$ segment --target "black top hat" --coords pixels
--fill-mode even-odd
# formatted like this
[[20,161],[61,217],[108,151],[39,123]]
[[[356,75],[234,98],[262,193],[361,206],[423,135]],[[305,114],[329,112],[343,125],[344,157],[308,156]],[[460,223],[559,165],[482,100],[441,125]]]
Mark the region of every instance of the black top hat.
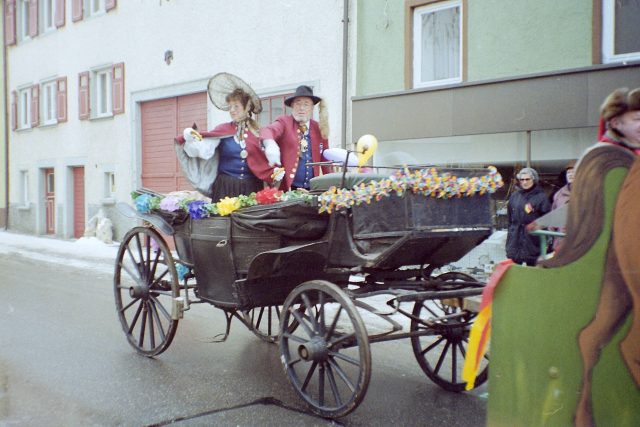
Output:
[[312,99],[314,105],[321,101],[321,98],[314,96],[313,91],[311,87],[304,85],[300,85],[302,86],[297,87],[295,93],[291,96],[284,100],[285,105],[291,107],[291,103],[293,102],[295,98],[300,97],[308,97]]

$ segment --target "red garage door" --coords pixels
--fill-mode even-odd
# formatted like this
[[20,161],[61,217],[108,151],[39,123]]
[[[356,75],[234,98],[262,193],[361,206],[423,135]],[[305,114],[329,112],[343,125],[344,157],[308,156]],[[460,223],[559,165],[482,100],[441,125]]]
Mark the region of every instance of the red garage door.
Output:
[[195,94],[146,102],[141,104],[142,158],[142,186],[155,191],[163,193],[178,190],[193,190],[193,188],[182,175],[175,153],[173,145],[175,136],[182,134],[183,129],[190,126],[195,122],[200,130],[207,130],[207,96],[205,92]]

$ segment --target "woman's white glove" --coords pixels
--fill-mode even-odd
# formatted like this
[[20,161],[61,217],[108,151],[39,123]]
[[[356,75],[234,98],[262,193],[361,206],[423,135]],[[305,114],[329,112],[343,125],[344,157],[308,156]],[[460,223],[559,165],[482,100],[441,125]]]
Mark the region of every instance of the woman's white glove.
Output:
[[269,139],[264,139],[262,142],[262,146],[270,167],[273,167],[277,165],[281,165],[280,151],[279,147],[275,140]]

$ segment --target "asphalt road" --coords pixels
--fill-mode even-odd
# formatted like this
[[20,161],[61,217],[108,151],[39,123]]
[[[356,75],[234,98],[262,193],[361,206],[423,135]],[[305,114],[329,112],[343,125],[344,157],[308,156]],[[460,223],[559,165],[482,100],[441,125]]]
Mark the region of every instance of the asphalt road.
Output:
[[44,262],[12,254],[2,254],[0,261],[0,426],[136,426],[159,425],[198,426],[288,426],[311,425],[380,426],[476,426],[484,424],[486,409],[486,384],[468,394],[449,393],[431,383],[418,366],[407,340],[379,343],[372,346],[372,379],[364,400],[354,412],[336,421],[325,420],[311,414],[293,390],[281,367],[278,346],[261,341],[235,319],[229,337],[225,343],[212,343],[212,337],[224,330],[224,314],[210,305],[194,305],[180,323],[176,337],[168,350],[156,358],[138,356],[126,341],[115,313],[111,274]]

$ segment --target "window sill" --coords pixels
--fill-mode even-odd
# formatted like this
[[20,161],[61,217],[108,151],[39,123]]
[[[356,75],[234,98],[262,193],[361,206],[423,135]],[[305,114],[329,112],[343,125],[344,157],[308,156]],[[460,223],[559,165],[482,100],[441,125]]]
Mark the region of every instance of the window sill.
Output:
[[43,128],[54,127],[59,123],[56,121],[55,121],[53,122],[42,123],[39,127]]
[[20,211],[30,211],[31,209],[32,208],[28,205],[24,205],[17,207],[17,210]]
[[96,116],[90,117],[90,120],[93,121],[98,121],[102,120],[113,119],[114,115],[112,114],[105,114],[107,115]]
[[101,204],[104,206],[111,206],[115,205],[116,201],[115,198],[114,198],[108,197],[110,198],[104,198],[101,200]]

